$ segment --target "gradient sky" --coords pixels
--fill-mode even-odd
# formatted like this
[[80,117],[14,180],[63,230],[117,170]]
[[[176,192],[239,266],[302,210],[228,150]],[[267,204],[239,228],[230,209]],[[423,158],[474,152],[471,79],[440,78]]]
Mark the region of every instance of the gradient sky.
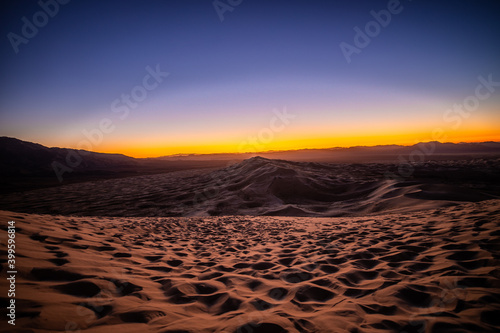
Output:
[[[231,152],[387,144],[407,144],[434,140],[433,131],[441,130],[443,141],[500,141],[500,85],[467,116],[448,110],[475,94],[479,75],[500,83],[500,2],[475,0],[445,1],[401,0],[399,7],[403,9],[363,48],[347,62],[339,45],[343,42],[354,45],[355,26],[364,30],[367,23],[374,20],[369,11],[387,10],[388,1],[265,1],[245,0],[224,13],[222,22],[211,0],[131,1],[72,1],[59,7],[59,11],[25,44],[19,44],[17,54],[8,36],[12,33],[22,36],[23,16],[31,23],[41,8],[36,1],[5,0],[1,3],[0,84],[0,136],[9,136],[50,146],[82,148],[103,152],[117,152],[139,157],[187,153]],[[148,67],[157,67],[170,74],[125,116],[113,111],[112,103],[142,84]],[[87,140],[84,131],[96,132],[102,119],[109,119],[113,128],[92,143]],[[295,116],[286,124],[274,121],[275,112],[285,110]]]

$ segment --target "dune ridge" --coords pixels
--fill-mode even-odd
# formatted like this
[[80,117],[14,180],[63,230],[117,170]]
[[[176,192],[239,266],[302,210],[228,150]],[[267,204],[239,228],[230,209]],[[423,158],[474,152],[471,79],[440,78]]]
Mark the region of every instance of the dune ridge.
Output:
[[483,159],[431,162],[413,165],[414,170],[410,177],[399,177],[397,164],[368,163],[362,164],[337,164],[272,160],[260,157],[256,157],[216,170],[191,170],[72,184],[51,188],[11,193],[0,198],[0,209],[47,214],[107,216],[221,216],[225,215],[286,216],[362,216],[371,214],[396,213],[436,208],[464,202],[473,202],[500,197],[500,159]]
[[[16,220],[18,262],[17,291],[17,328],[24,332],[53,332],[76,331],[92,333],[107,332],[255,332],[461,332],[497,332],[500,328],[500,232],[500,200],[490,200],[421,212],[363,217],[316,218],[243,216],[171,218],[71,217],[0,212],[1,220]],[[3,229],[1,251],[5,253],[6,228]],[[3,324],[1,332],[11,332]],[[0,299],[3,305],[6,301],[3,294]],[[7,268],[2,260],[2,271]]]

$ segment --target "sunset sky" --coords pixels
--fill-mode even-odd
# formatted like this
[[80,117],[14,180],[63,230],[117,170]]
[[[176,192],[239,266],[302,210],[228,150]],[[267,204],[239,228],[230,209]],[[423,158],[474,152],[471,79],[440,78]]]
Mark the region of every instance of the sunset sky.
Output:
[[[500,2],[496,0],[434,1],[413,0],[389,1],[290,1],[220,0],[217,12],[213,0],[142,1],[68,1],[51,16],[38,13],[43,10],[37,1],[2,0],[0,16],[2,40],[0,44],[0,134],[46,145],[120,153],[140,157],[187,153],[234,152],[385,144],[413,144],[419,141],[500,141]],[[340,44],[356,46],[354,27],[364,32],[367,24],[373,37],[346,60]],[[394,11],[384,27],[370,14]],[[34,34],[25,25],[35,21],[41,25],[33,36],[25,38],[22,31]]]

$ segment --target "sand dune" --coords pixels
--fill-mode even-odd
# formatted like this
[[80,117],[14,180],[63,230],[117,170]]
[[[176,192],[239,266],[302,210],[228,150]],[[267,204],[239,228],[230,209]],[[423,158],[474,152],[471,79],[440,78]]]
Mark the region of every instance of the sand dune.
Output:
[[376,163],[354,164],[336,164],[282,161],[255,157],[218,170],[192,170],[66,185],[58,187],[13,193],[0,198],[0,209],[47,214],[109,216],[178,216],[235,215],[336,216],[360,216],[392,212],[404,212],[436,208],[469,201],[473,202],[500,197],[500,159],[483,159],[426,163],[413,166],[415,172],[409,177],[400,179],[386,175],[397,175],[399,165]]
[[[238,217],[142,218],[71,217],[0,212],[1,221],[15,220],[17,229],[17,327],[19,332],[232,332],[490,332],[500,331],[500,200],[491,200],[417,213],[384,215],[359,218]],[[2,230],[2,253],[6,248],[6,231]],[[2,332],[13,331],[2,322]],[[1,295],[2,305],[8,301]],[[2,270],[7,270],[3,259]]]

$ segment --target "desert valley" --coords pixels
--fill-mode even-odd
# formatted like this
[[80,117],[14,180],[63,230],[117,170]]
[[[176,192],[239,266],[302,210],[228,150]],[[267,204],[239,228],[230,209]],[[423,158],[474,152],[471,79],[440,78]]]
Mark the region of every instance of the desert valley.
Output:
[[[176,157],[173,161],[156,161],[154,172],[148,167],[136,167],[137,175],[112,175],[100,160],[111,158],[104,155],[94,161],[102,170],[84,170],[68,184],[50,185],[38,174],[31,180],[38,188],[7,192],[0,200],[2,221],[14,221],[16,233],[16,329],[20,332],[332,332],[496,332],[500,327],[500,173],[500,161],[497,143],[475,144],[473,155],[469,146],[449,145],[456,153],[444,152],[412,165],[412,175],[398,176],[398,164],[389,162],[393,155],[374,156],[374,149],[369,149],[370,162],[350,161],[325,162],[325,154],[335,156],[335,152],[322,151],[322,160],[306,162],[259,157],[236,156],[207,164],[207,156]],[[19,166],[10,169],[30,171],[24,160],[15,160],[15,154],[4,145],[2,152],[11,166],[15,161]],[[2,229],[2,252],[7,255],[7,228]],[[6,258],[2,264],[2,271],[9,271]],[[35,147],[16,140],[15,145]],[[6,298],[2,298],[5,308],[9,305]],[[4,161],[3,172],[10,170]],[[41,164],[36,170],[49,169]],[[34,147],[49,152],[51,148]],[[89,181],[91,171],[97,176]]]

